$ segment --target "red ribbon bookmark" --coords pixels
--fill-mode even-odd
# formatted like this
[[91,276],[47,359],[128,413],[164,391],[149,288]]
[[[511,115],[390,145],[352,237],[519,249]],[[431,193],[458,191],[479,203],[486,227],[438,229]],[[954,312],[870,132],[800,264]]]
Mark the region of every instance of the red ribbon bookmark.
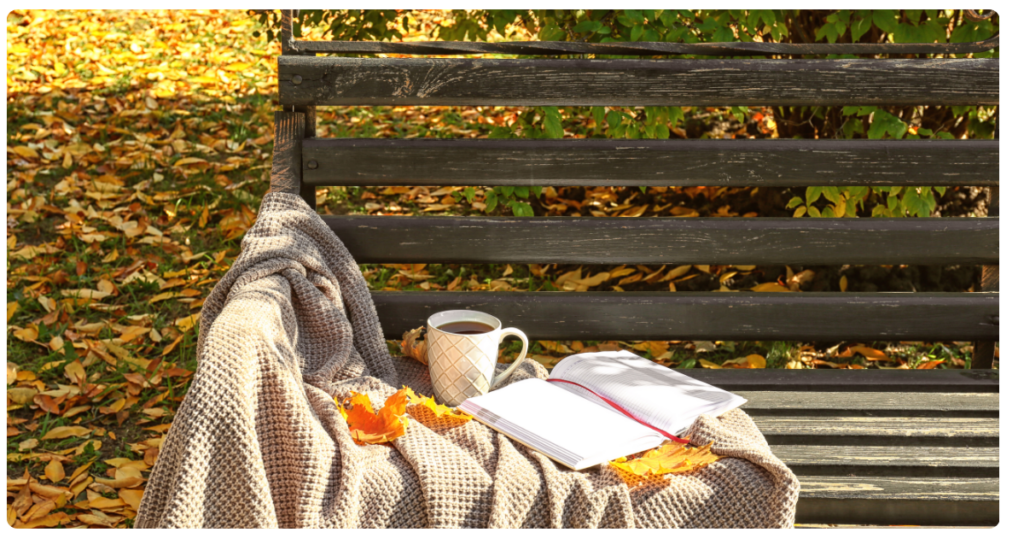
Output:
[[651,425],[635,416],[614,402],[598,394],[587,387],[574,382],[561,379],[556,379],[550,378],[546,380],[550,382],[567,383],[579,387],[593,394],[620,412],[639,423],[648,427],[656,431],[662,435],[678,443],[688,444],[690,439],[680,438],[665,431]]

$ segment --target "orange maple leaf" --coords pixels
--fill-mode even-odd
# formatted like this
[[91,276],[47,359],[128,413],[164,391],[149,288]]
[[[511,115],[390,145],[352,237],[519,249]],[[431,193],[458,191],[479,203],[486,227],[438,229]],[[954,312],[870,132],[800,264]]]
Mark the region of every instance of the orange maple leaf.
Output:
[[644,453],[641,457],[630,460],[624,457],[610,462],[612,466],[626,473],[642,477],[649,474],[653,476],[698,470],[722,458],[710,452],[710,448],[713,442],[701,447],[693,447],[689,445],[675,442],[670,442]]
[[387,399],[384,405],[379,412],[374,413],[370,400],[366,395],[355,392],[350,398],[346,398],[342,403],[350,405],[349,410],[343,405],[338,405],[339,411],[349,426],[350,434],[359,445],[384,443],[405,435],[409,419],[405,416],[408,399],[405,390],[400,390]]
[[404,388],[410,401],[410,405],[421,405],[430,410],[435,417],[439,418],[447,416],[456,419],[468,421],[472,419],[472,416],[450,408],[442,404],[438,404],[433,397],[427,397],[417,394],[411,388],[405,387]]

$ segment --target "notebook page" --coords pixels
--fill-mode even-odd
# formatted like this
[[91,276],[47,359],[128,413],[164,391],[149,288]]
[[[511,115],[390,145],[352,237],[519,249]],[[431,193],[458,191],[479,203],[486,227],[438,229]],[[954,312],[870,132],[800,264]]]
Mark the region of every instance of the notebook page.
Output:
[[660,434],[614,411],[610,411],[561,389],[554,384],[537,379],[527,379],[477,397],[468,399],[458,407],[488,425],[570,467],[579,469],[579,463],[596,464],[657,446],[665,439]]
[[[551,372],[551,377],[576,382],[617,403],[639,418],[659,428],[676,434],[684,432],[700,414],[708,413],[717,415],[746,403],[743,398],[692,378],[626,351],[581,354],[568,357],[559,362]],[[614,409],[586,390],[562,383],[565,389],[609,410]]]

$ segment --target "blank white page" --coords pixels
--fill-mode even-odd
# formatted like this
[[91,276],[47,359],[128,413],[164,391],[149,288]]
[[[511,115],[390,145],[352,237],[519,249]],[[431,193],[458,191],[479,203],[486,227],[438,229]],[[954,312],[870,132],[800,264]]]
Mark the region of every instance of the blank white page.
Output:
[[555,384],[537,379],[527,379],[477,397],[468,399],[458,407],[488,425],[570,467],[578,469],[658,446],[666,439],[653,430],[630,419],[617,412],[609,410],[577,396]]
[[[700,414],[708,413],[716,416],[747,402],[743,398],[695,379],[626,351],[579,354],[564,358],[552,370],[551,377],[578,383],[615,402],[636,416],[659,428],[678,435],[686,430]],[[564,384],[571,392],[607,409],[616,412],[597,397],[582,389]]]

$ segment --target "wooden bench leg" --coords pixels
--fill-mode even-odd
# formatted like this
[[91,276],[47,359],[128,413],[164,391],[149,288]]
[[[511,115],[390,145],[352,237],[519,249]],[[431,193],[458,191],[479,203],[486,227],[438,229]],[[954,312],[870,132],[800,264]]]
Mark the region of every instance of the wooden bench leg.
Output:
[[[979,341],[974,343],[974,351],[971,365],[972,369],[989,369],[993,367],[995,348],[995,341]],[[999,265],[984,265],[982,269],[980,291],[987,292],[999,292]],[[999,186],[989,187],[988,217],[999,217]],[[998,325],[998,320],[993,321]]]

